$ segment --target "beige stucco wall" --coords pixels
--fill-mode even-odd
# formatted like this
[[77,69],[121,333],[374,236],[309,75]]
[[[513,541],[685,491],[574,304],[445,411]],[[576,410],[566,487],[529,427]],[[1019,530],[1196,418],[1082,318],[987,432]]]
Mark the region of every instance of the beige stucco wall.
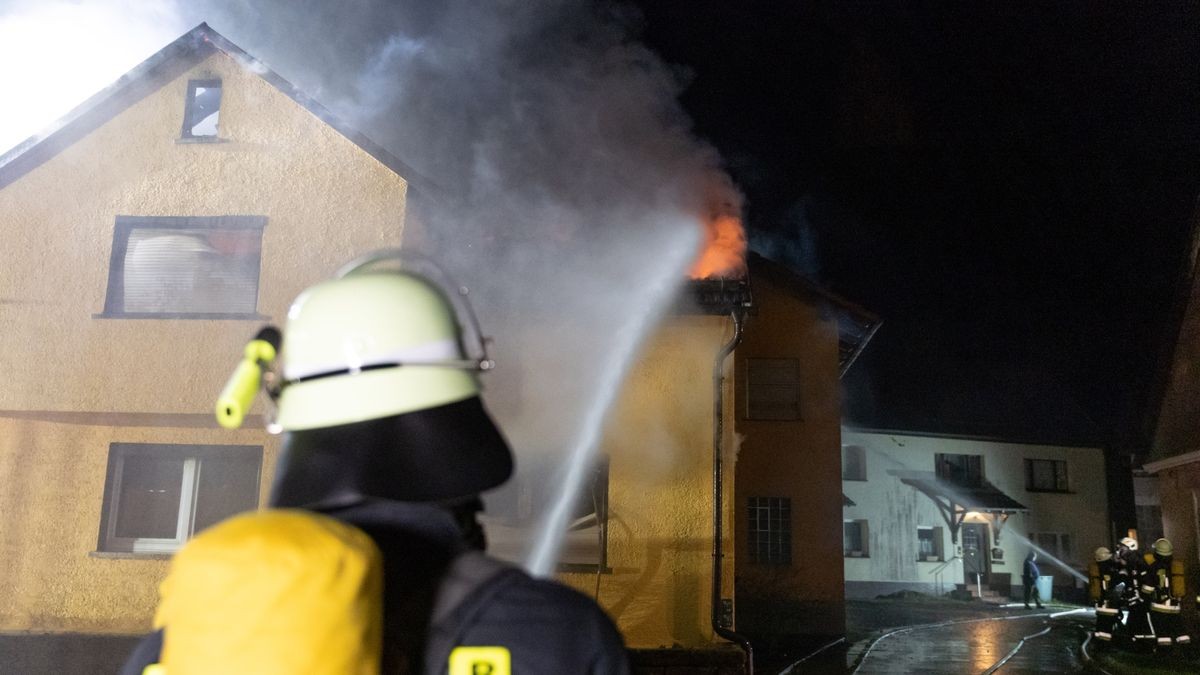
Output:
[[[739,543],[737,564],[739,629],[768,633],[835,635],[843,633],[845,622],[840,541],[840,394],[838,372],[838,339],[836,323],[804,289],[785,287],[765,275],[753,277],[756,311],[747,320],[744,339],[736,354],[738,381],[742,383],[748,358],[791,358],[799,360],[801,420],[771,421],[746,419],[745,387],[738,387],[737,433],[741,436],[736,479],[736,515]],[[786,497],[791,500],[792,556],[790,566],[750,563],[745,547],[750,497]]]
[[[601,575],[599,601],[615,620],[630,647],[641,648],[680,646],[702,647],[714,641],[711,625],[712,533],[712,451],[713,361],[724,340],[730,335],[728,318],[692,316],[670,318],[654,335],[629,376],[606,433],[603,448],[610,456],[610,507],[608,561],[612,572]],[[724,497],[724,597],[732,597],[733,549],[731,515],[733,460],[727,461]],[[559,577],[590,596],[596,592],[596,574],[564,574]],[[732,378],[726,380],[727,419],[732,410]],[[732,449],[732,425],[726,425],[726,449]]]
[[[327,276],[356,253],[401,242],[407,184],[401,178],[257,76],[219,52],[0,191],[0,224],[7,244],[0,252],[0,320],[16,329],[0,332],[0,352],[7,385],[0,389],[0,409],[177,412],[206,412],[241,344],[258,328],[256,321],[110,320],[91,318],[104,310],[115,216],[156,216],[262,215],[269,219],[264,231],[258,310],[272,321],[280,322],[291,299],[304,287]],[[178,143],[188,79],[222,78],[221,143]]]
[[[183,429],[163,427],[106,427],[21,420],[0,419],[0,473],[5,484],[0,496],[0,592],[6,600],[0,604],[0,630],[69,631],[128,634],[147,630],[155,606],[157,585],[167,570],[162,558],[96,553],[110,442],[264,445],[264,434],[254,430]],[[269,437],[264,446],[263,479],[264,488],[277,454],[277,438]]]
[[[327,276],[348,259],[366,250],[400,244],[405,210],[406,181],[265,82],[219,52],[139,102],[0,191],[0,324],[0,369],[6,381],[0,389],[0,598],[0,630],[73,630],[108,633],[137,632],[149,627],[155,586],[165,570],[164,561],[101,558],[90,555],[96,547],[109,442],[266,444],[265,476],[269,476],[275,447],[262,431],[223,432],[214,428],[112,427],[17,420],[13,412],[48,411],[209,415],[216,395],[260,321],[95,319],[104,309],[115,216],[265,215],[258,311],[272,322],[282,322],[288,303],[304,286]],[[223,80],[219,143],[178,143],[188,79],[218,77]]]

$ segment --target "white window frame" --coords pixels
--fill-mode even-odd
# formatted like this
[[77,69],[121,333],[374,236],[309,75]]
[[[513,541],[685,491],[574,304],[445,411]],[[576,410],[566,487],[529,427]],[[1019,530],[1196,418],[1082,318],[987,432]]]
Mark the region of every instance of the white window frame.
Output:
[[116,472],[112,489],[113,501],[110,507],[106,537],[106,549],[127,549],[134,553],[171,553],[177,551],[190,536],[193,527],[197,494],[199,461],[194,457],[185,459],[181,473],[180,499],[175,537],[167,538],[138,537],[134,538],[116,536],[116,531],[120,510],[121,483],[125,465],[132,455],[123,454],[117,458]]
[[[918,535],[917,540],[917,562],[940,562],[944,561],[944,552],[942,527],[938,526],[930,526],[918,525],[917,528]],[[920,533],[923,531],[930,531],[932,540],[934,545],[934,551],[933,556],[922,555],[920,548]]]
[[[171,554],[180,549],[194,533],[203,467],[206,461],[219,461],[220,455],[213,455],[213,449],[225,452],[257,452],[257,463],[254,484],[258,486],[262,468],[262,446],[227,446],[180,444],[128,443],[112,443],[110,447],[110,465],[102,510],[102,526],[97,550],[108,553],[127,553],[145,555]],[[122,482],[127,462],[134,458],[155,456],[128,446],[146,446],[188,452],[181,457],[183,464],[180,474],[180,497],[174,537],[121,537],[116,534],[121,511]],[[257,507],[259,495],[256,487],[254,503],[246,506]]]
[[[777,566],[790,566],[792,562],[792,538],[791,497],[775,497],[750,497],[748,501],[748,522],[747,535],[748,559],[755,564]],[[767,527],[763,529],[758,527],[761,515],[765,515]],[[765,550],[766,555],[760,554]]]

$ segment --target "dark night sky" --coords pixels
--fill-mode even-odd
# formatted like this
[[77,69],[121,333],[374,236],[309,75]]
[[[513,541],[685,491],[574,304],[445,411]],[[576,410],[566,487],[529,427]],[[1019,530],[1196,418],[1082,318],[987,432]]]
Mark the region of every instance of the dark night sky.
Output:
[[1190,240],[1193,212],[1200,189],[1200,4],[999,3],[994,4],[877,3],[833,8],[811,2],[647,2],[643,5],[646,41],[670,62],[690,66],[692,80],[683,98],[700,134],[720,148],[746,195],[753,245],[882,316],[885,325],[846,379],[848,420],[867,426],[1065,442],[1094,442],[1136,452],[1146,441],[1144,421]]

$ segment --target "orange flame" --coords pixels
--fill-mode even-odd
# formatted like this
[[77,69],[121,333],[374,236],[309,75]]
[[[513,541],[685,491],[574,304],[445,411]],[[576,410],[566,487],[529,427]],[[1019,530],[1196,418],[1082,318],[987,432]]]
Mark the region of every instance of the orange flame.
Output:
[[729,277],[740,278],[745,276],[746,272],[745,256],[747,248],[746,234],[740,218],[733,215],[721,214],[712,218],[706,225],[705,247],[691,269],[690,274],[691,279],[701,279],[717,277]]

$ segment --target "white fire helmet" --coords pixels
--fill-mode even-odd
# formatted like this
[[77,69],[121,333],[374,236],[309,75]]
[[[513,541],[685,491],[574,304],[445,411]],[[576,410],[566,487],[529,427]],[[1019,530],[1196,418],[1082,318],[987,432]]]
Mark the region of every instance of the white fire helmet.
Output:
[[[278,425],[288,434],[271,500],[273,506],[300,506],[346,502],[372,497],[409,501],[445,501],[472,496],[505,482],[513,471],[510,449],[481,403],[477,371],[491,368],[478,327],[464,299],[458,303],[429,275],[416,270],[410,255],[384,251],[348,265],[335,279],[319,283],[300,294],[289,311],[281,351],[284,384],[278,400]],[[463,322],[473,328],[476,352],[468,355],[463,343]],[[400,261],[400,269],[384,269],[379,263]]]
[[1138,542],[1134,539],[1130,537],[1125,537],[1120,540],[1120,545],[1132,551],[1138,551]]
[[1153,550],[1156,556],[1161,557],[1173,556],[1173,545],[1167,538],[1158,538],[1153,545]]
[[1108,548],[1104,547],[1100,547],[1095,550],[1094,556],[1096,562],[1103,562],[1112,559],[1112,552]]

